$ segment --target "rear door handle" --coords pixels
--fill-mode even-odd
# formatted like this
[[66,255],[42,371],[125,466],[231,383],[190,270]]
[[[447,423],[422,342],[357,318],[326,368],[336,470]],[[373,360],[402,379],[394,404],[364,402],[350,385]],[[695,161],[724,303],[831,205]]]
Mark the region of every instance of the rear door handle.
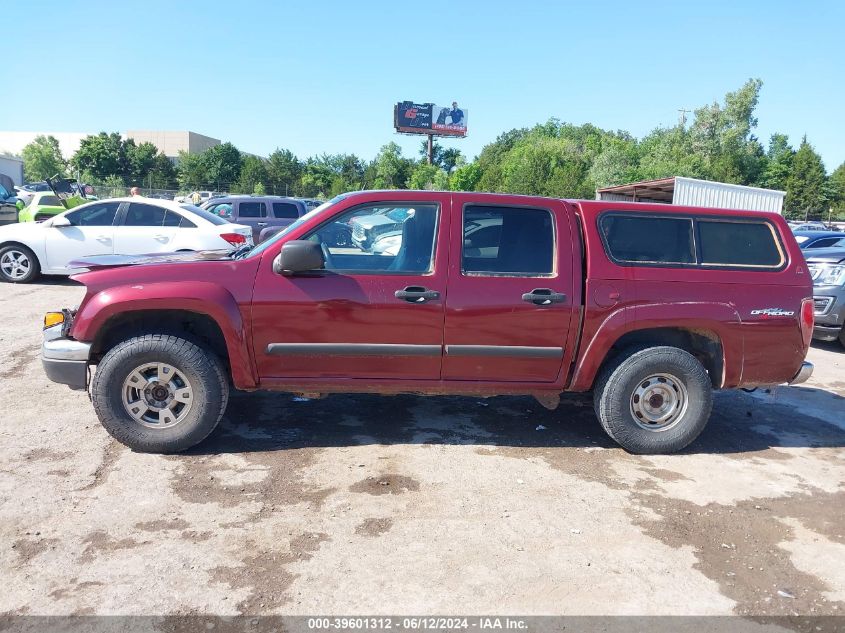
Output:
[[166,235],[158,234],[160,235],[155,235],[154,238],[158,241],[165,243],[169,241],[169,237]]
[[96,237],[96,240],[105,243],[112,241],[110,237],[106,235],[101,235]]
[[417,286],[409,286],[404,289],[395,291],[395,297],[411,303],[423,303],[429,300],[439,299],[440,293],[434,290],[429,290],[423,287]]
[[548,305],[555,303],[561,303],[566,301],[566,295],[562,293],[558,293],[548,288],[538,288],[522,295],[522,300],[528,302],[541,306]]
[[268,223],[266,222],[259,222],[258,221],[257,226],[262,227],[267,226]]

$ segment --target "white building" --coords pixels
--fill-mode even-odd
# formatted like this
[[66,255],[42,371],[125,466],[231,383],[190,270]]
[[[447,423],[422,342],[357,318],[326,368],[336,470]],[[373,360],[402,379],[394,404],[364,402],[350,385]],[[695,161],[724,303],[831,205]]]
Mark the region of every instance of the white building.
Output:
[[0,173],[7,176],[12,179],[14,185],[18,186],[23,184],[24,180],[23,165],[23,161],[20,157],[4,154],[0,154]]

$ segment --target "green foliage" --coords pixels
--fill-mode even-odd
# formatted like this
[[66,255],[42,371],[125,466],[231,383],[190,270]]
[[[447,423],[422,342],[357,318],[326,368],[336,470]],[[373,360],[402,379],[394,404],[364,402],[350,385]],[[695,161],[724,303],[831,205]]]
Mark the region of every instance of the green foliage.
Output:
[[454,191],[477,191],[478,184],[481,177],[481,169],[477,161],[458,167],[452,174],[450,180],[450,189]]
[[140,186],[149,185],[148,175],[156,166],[156,161],[158,154],[158,149],[154,144],[145,142],[137,146],[132,138],[124,141],[123,148],[126,159],[126,171],[124,175],[127,184]]
[[206,169],[203,154],[191,154],[180,150],[177,161],[178,183],[180,188],[188,190],[195,189],[199,189],[207,182],[206,175]]
[[808,142],[805,136],[802,140],[801,144],[792,161],[792,167],[787,182],[787,193],[784,205],[787,217],[794,218],[801,218],[820,214],[827,211],[827,204],[830,199],[830,192],[827,186],[825,170],[821,158]]
[[302,165],[295,155],[290,150],[277,148],[268,158],[266,166],[270,188],[275,194],[286,195],[293,195],[299,192],[299,182],[302,172]]
[[200,154],[205,170],[205,183],[212,185],[219,190],[224,190],[239,180],[241,166],[241,153],[233,144],[228,142],[212,147]]
[[832,206],[838,217],[845,217],[845,162],[844,162],[833,171],[829,178]]
[[258,157],[251,155],[243,155],[242,163],[240,169],[240,175],[238,183],[230,188],[230,192],[241,193],[255,193],[255,189],[260,185],[262,192],[266,192],[266,184],[270,178],[264,160]]
[[156,155],[152,166],[144,182],[148,182],[152,188],[165,189],[170,189],[175,187],[177,183],[177,173],[175,168],[170,159],[160,152]]
[[426,161],[422,161],[415,166],[409,177],[406,185],[408,189],[419,190],[431,190],[435,189],[434,183],[438,173],[446,173],[437,165],[433,164],[429,165]]
[[87,171],[101,179],[111,176],[117,177],[123,180],[127,173],[127,158],[125,146],[120,134],[115,132],[111,133],[100,132],[99,134],[87,137],[82,140],[79,148],[70,161],[74,168],[81,171]]
[[394,189],[402,187],[408,180],[414,162],[401,156],[401,148],[394,142],[390,142],[382,147],[375,160],[375,177],[373,185],[375,189]]
[[23,148],[22,155],[24,166],[24,176],[28,182],[40,181],[56,175],[64,175],[67,165],[61,154],[58,140],[52,136],[39,135],[30,143]]
[[761,186],[777,190],[786,190],[789,177],[792,167],[795,151],[789,144],[787,135],[775,133],[771,136],[765,159],[765,163],[760,182]]
[[255,185],[253,189],[253,194],[258,195],[263,195],[267,192],[263,184],[259,181]]

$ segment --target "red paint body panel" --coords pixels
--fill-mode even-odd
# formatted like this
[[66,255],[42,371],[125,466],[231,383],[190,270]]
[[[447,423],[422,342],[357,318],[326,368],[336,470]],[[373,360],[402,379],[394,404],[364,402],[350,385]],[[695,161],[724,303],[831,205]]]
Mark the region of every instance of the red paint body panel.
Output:
[[[723,375],[715,382],[728,387],[786,382],[796,374],[807,352],[799,324],[801,300],[812,295],[812,286],[802,255],[785,221],[775,214],[598,201],[565,201],[545,198],[492,194],[389,191],[352,193],[319,216],[310,218],[256,255],[239,260],[203,261],[109,268],[75,276],[89,288],[74,320],[71,336],[90,342],[114,315],[131,310],[187,310],[208,315],[218,324],[225,337],[235,386],[243,389],[264,388],[297,391],[346,391],[493,394],[589,390],[609,351],[623,334],[651,328],[684,328],[718,341],[723,351]],[[787,263],[781,272],[618,266],[605,253],[596,220],[606,210],[765,218],[773,223],[781,237]],[[300,238],[337,214],[360,204],[385,201],[436,202],[440,208],[433,272],[426,274],[347,274],[322,271],[290,278],[272,272],[272,263],[285,241]],[[469,203],[544,208],[553,214],[556,249],[554,274],[544,277],[466,276],[461,269],[463,207]],[[383,344],[440,348],[440,353],[414,356],[392,355],[268,354],[268,346],[275,344]],[[449,346],[560,348],[560,357],[449,354]],[[396,299],[394,292],[409,285],[440,291],[440,298],[419,305]],[[544,287],[566,295],[565,302],[539,307],[522,300],[522,293]],[[773,307],[796,313],[788,316],[767,316],[753,311]]]

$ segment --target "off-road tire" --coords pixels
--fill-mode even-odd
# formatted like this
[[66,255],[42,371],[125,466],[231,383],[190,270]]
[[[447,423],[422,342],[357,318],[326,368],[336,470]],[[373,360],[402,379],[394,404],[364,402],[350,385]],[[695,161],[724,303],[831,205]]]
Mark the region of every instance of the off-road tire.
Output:
[[[629,452],[636,454],[664,454],[676,452],[686,447],[698,437],[708,422],[712,406],[712,385],[707,371],[695,357],[682,349],[666,346],[632,348],[624,351],[603,369],[594,387],[594,407],[601,426],[611,438]],[[686,390],[686,409],[674,424],[663,429],[647,429],[640,426],[632,411],[632,399],[639,386],[649,377],[659,374],[669,374],[679,379]]]
[[14,278],[7,275],[0,265],[0,280],[10,283],[29,283],[35,281],[40,275],[40,263],[37,257],[32,250],[25,246],[18,244],[6,244],[0,248],[0,262],[7,252],[17,251],[26,256],[30,263],[29,271],[25,276],[18,278]]
[[[216,428],[226,409],[229,393],[229,386],[225,367],[216,355],[209,350],[191,341],[170,334],[145,334],[125,340],[109,350],[98,365],[93,377],[91,392],[94,408],[102,425],[119,442],[138,452],[161,453],[173,453],[186,450],[201,442]],[[142,363],[167,363],[186,375],[194,389],[192,407],[179,423],[169,428],[150,428],[138,423],[128,412],[123,402],[123,385],[130,373]]]

